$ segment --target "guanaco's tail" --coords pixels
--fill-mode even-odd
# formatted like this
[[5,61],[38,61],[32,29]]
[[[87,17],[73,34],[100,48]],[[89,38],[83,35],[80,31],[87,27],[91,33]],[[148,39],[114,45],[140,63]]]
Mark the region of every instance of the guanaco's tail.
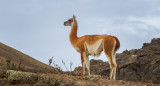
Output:
[[120,48],[120,43],[117,37],[113,36],[114,37],[116,41],[115,52]]

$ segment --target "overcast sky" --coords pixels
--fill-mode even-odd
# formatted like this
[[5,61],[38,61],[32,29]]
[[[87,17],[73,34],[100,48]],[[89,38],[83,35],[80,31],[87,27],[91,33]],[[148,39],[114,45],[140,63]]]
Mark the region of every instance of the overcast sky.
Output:
[[[70,62],[73,62],[73,67],[81,66],[80,54],[72,47],[70,43],[69,38],[70,27],[66,27],[63,25],[64,21],[65,21],[72,17],[73,13],[76,17],[78,22],[78,36],[81,36],[90,34],[106,34],[113,35],[119,38],[121,46],[118,52],[120,53],[125,50],[136,49],[141,48],[143,44],[150,42],[152,38],[160,38],[160,0],[0,0],[0,42],[1,42],[14,48],[40,61],[48,64],[48,59],[54,56],[55,63],[59,65],[65,70],[65,69],[61,61],[63,60],[69,69]],[[107,59],[103,53],[99,58],[107,62]],[[90,59],[95,59],[94,57],[90,57]]]

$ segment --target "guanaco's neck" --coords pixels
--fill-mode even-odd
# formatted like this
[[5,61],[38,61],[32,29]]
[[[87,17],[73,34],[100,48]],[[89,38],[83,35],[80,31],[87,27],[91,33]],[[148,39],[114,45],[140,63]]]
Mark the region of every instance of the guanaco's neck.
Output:
[[70,35],[70,40],[73,45],[77,40],[78,38],[77,35],[77,27],[78,29],[77,21],[76,21],[72,23]]

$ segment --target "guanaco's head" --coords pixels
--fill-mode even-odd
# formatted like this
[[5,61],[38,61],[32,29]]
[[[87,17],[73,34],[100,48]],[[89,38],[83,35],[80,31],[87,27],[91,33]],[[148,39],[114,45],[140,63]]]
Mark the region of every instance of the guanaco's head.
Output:
[[71,18],[64,22],[64,26],[72,26],[72,23],[76,21],[76,16],[73,15],[73,18]]

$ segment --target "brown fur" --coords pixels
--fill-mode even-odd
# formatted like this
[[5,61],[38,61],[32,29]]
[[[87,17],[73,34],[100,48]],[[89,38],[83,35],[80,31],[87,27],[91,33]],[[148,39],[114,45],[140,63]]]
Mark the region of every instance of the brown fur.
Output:
[[[83,52],[87,52],[85,50],[85,43],[89,44],[87,45],[91,45],[93,44],[97,41],[101,39],[103,39],[103,49],[106,55],[108,56],[110,65],[111,68],[115,68],[117,66],[115,62],[112,60],[116,58],[113,58],[113,54],[114,56],[116,52],[119,48],[120,47],[120,43],[117,37],[109,35],[86,35],[81,37],[77,37],[77,31],[78,25],[76,20],[73,15],[73,18],[70,19],[70,22],[69,20],[64,23],[64,25],[68,25],[70,26],[71,24],[71,30],[69,38],[70,38],[70,41],[73,47],[76,48],[79,53],[81,53],[82,70],[82,75],[83,77],[84,67],[85,67],[84,62]],[[111,73],[110,75],[110,79],[112,77]],[[111,70],[112,72],[112,69]]]

